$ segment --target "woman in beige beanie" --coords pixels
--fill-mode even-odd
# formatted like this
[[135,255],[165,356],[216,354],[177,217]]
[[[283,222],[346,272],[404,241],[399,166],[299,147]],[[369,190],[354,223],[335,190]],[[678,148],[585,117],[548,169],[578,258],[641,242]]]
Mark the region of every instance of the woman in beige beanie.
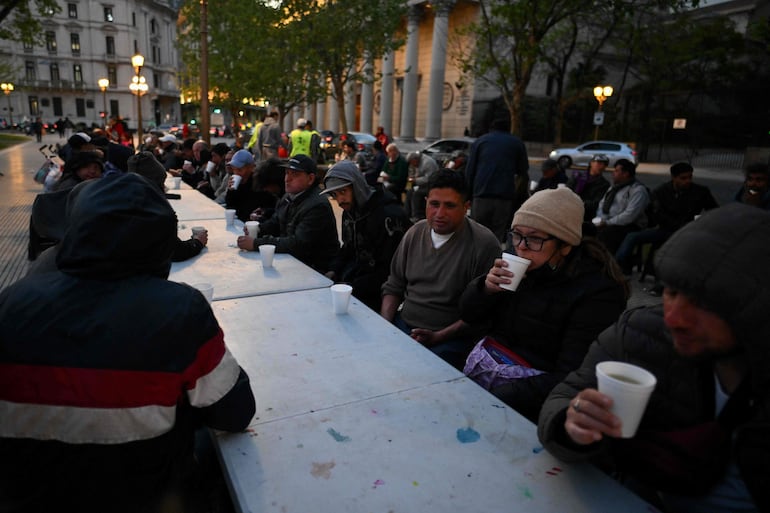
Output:
[[488,336],[478,343],[469,356],[464,372],[522,414],[536,422],[540,408],[551,389],[571,371],[579,367],[589,346],[600,332],[613,323],[625,308],[629,290],[621,271],[610,254],[593,238],[582,239],[583,201],[567,187],[537,192],[524,203],[514,216],[506,251],[531,261],[515,293],[504,289],[500,285],[509,284],[513,275],[502,258],[496,260],[489,272],[470,283],[460,300],[461,318],[471,324],[486,324]]

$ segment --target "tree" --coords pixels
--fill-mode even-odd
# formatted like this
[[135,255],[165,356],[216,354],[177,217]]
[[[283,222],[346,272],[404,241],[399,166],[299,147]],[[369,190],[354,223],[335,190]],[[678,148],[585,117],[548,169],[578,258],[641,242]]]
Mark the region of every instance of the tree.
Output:
[[44,41],[39,37],[42,29],[40,19],[52,17],[61,10],[57,0],[4,0],[0,9],[0,39],[10,40],[34,44],[43,45]]
[[291,20],[286,27],[303,41],[305,54],[308,59],[308,76],[310,82],[324,84],[323,92],[325,96],[325,85],[328,80],[331,96],[336,99],[342,132],[348,131],[344,110],[345,92],[350,85],[357,83],[370,83],[377,78],[370,71],[368,63],[404,45],[403,37],[398,37],[406,12],[406,2],[399,0],[287,0],[283,5],[286,18]]

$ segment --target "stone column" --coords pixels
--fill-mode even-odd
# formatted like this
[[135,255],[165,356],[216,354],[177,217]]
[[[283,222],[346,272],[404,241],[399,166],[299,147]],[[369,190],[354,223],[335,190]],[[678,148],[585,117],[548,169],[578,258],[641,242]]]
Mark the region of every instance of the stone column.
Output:
[[394,76],[394,56],[392,50],[384,56],[382,62],[382,76],[380,96],[380,106],[379,121],[378,125],[384,127],[385,133],[392,136],[393,122]]
[[355,131],[356,129],[355,121],[356,107],[356,92],[357,82],[353,81],[349,79],[345,87],[345,106],[344,111],[348,131]]
[[441,131],[443,104],[443,97],[446,61],[446,50],[448,38],[448,18],[454,4],[454,0],[439,0],[433,3],[435,12],[432,40],[432,53],[426,129],[425,141],[435,141],[441,137]]
[[416,113],[418,74],[418,63],[419,23],[422,13],[422,6],[412,5],[408,9],[406,57],[406,72],[403,84],[403,98],[401,116],[401,123],[399,140],[406,142],[415,142]]
[[340,131],[339,115],[338,110],[337,101],[334,97],[328,96],[328,103],[329,123],[327,128],[332,131],[336,133]]
[[361,99],[360,122],[359,130],[363,132],[372,133],[373,106],[373,66],[371,57],[367,54],[364,72],[367,79],[361,86]]

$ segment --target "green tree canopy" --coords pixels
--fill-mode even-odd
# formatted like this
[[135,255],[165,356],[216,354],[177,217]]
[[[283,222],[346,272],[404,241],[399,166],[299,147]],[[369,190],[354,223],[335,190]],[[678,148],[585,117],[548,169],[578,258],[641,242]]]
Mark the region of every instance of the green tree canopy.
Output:
[[40,45],[44,44],[39,35],[42,30],[40,20],[52,16],[61,10],[57,0],[4,0],[0,6],[0,39],[17,41]]

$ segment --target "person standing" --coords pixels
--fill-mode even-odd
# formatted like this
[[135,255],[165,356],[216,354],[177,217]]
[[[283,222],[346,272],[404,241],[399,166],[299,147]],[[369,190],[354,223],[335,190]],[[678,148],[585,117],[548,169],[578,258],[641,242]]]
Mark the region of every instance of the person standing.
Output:
[[279,149],[282,145],[281,128],[279,122],[279,113],[273,110],[265,119],[259,130],[259,134],[257,142],[262,160],[267,160],[271,158],[277,158]]
[[391,141],[390,137],[385,133],[383,126],[378,126],[376,130],[375,137],[380,143],[383,148],[387,148]]
[[306,129],[307,121],[303,118],[299,118],[297,121],[297,126],[289,135],[289,156],[292,157],[298,154],[311,156],[311,147],[312,133]]
[[526,148],[522,140],[509,132],[509,121],[499,117],[492,124],[489,132],[472,143],[465,172],[472,199],[471,210],[471,217],[491,230],[499,240],[503,243],[518,201],[517,177],[528,177],[529,164]]
[[223,333],[206,299],[196,288],[167,280],[177,231],[177,217],[163,194],[146,179],[131,172],[85,183],[70,207],[69,225],[56,258],[58,270],[27,276],[0,292],[0,318],[14,320],[0,325],[0,509],[15,511],[191,511],[197,498],[189,497],[193,481],[200,487],[202,470],[194,454],[196,429],[209,428],[235,432],[246,429],[256,409],[248,377],[227,349]]

